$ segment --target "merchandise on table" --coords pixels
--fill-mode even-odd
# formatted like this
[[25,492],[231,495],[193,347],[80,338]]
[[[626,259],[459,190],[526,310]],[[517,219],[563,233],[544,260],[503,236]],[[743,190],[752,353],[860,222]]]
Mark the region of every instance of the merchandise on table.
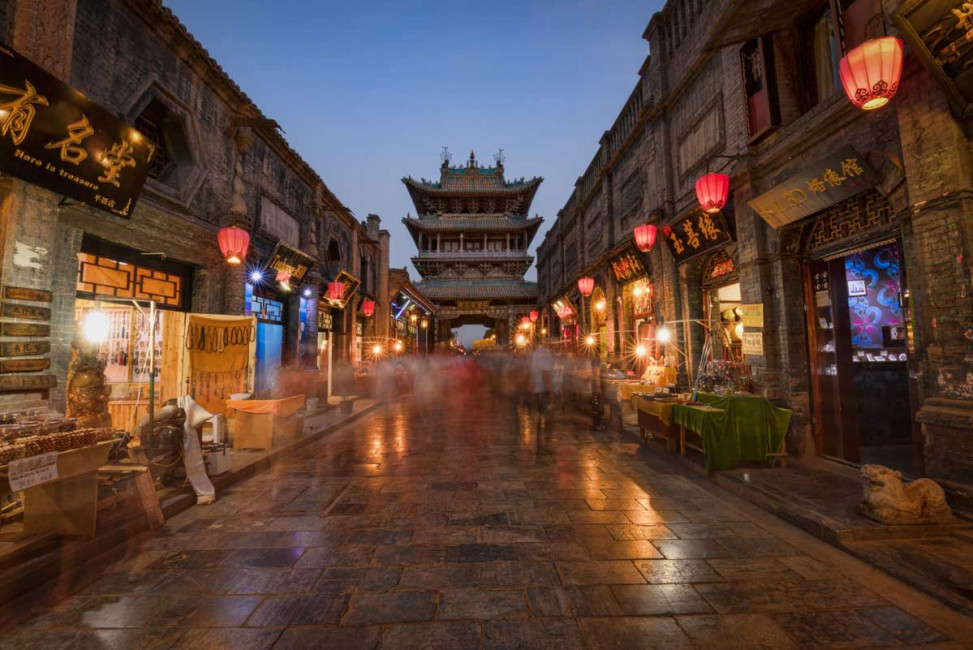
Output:
[[0,464],[7,464],[11,461],[50,452],[63,452],[94,445],[102,441],[115,437],[120,434],[110,427],[77,429],[76,420],[45,412],[20,415],[5,416],[5,426],[0,427]]

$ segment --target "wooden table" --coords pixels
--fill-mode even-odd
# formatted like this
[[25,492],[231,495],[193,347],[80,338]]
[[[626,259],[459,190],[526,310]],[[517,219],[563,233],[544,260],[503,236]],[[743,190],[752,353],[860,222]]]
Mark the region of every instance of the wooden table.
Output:
[[227,401],[227,407],[233,410],[233,449],[254,449],[273,450],[275,436],[292,439],[303,431],[303,417],[297,414],[305,405],[305,395],[300,395],[276,400],[261,400]]
[[[95,536],[97,512],[97,469],[107,462],[108,453],[114,441],[108,440],[86,447],[58,453],[57,458],[57,479],[22,490],[24,510],[24,531],[27,536],[48,534],[67,535],[78,535],[90,538]],[[0,482],[0,495],[10,493],[10,488],[5,469],[3,478]]]
[[679,427],[672,421],[672,407],[680,402],[672,401],[663,401],[642,396],[637,394],[632,396],[632,405],[636,409],[640,431],[643,437],[661,438],[665,441],[667,451],[674,452],[678,450],[680,437]]

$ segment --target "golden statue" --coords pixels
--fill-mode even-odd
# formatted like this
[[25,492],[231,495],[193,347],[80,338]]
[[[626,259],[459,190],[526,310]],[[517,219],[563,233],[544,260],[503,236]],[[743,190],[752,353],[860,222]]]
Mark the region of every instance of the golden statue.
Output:
[[111,417],[107,409],[107,404],[112,388],[107,384],[104,372],[105,362],[100,360],[96,351],[84,348],[75,341],[71,348],[71,358],[68,369],[66,387],[67,399],[66,416],[76,418],[78,428],[103,428],[111,426]]

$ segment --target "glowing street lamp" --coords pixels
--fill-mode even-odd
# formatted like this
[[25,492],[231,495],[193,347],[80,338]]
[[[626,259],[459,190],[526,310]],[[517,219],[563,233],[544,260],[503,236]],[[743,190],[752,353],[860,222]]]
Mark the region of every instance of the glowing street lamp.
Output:
[[661,327],[656,334],[658,340],[663,343],[668,343],[671,338],[671,333],[667,327]]
[[403,344],[401,340],[396,340],[393,345],[393,350],[397,353],[401,352],[403,348]]
[[372,348],[372,353],[373,357],[379,357],[382,353],[383,349],[381,345],[377,344],[375,344]]
[[593,347],[595,344],[595,337],[591,335],[588,335],[585,339],[585,344],[590,347]]
[[636,356],[640,357],[644,357],[647,353],[646,349],[644,345],[638,345],[635,350]]

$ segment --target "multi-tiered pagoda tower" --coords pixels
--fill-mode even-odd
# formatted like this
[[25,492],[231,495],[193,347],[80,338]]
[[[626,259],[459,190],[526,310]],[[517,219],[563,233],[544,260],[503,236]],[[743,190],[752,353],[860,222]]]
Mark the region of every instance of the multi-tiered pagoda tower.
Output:
[[422,278],[418,288],[438,305],[437,315],[441,328],[439,340],[448,340],[450,329],[467,324],[480,324],[494,329],[500,346],[507,343],[519,317],[526,315],[536,305],[537,285],[522,278],[534,261],[527,251],[543,219],[538,216],[529,218],[530,205],[543,178],[509,181],[504,178],[503,157],[498,153],[495,167],[480,167],[472,151],[466,166],[451,167],[449,153],[444,151],[439,181],[403,179],[417,211],[417,218],[407,216],[403,221],[416,243],[419,252],[412,260]]

